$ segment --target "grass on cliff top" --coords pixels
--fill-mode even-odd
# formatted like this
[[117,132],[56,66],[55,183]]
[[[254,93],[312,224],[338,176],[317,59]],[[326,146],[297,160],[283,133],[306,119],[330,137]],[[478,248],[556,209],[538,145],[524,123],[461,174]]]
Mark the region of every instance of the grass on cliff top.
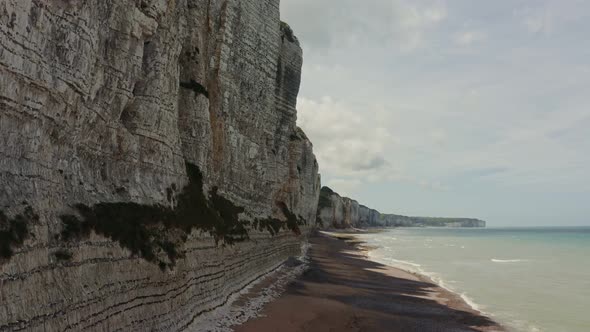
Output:
[[[239,215],[244,212],[244,208],[236,206],[230,201],[219,195],[216,187],[212,188],[207,198],[204,193],[202,174],[197,166],[186,163],[189,182],[177,197],[177,206],[173,208],[159,205],[144,205],[130,202],[116,203],[100,203],[91,207],[81,204],[75,205],[78,215],[63,215],[61,219],[63,223],[62,239],[66,241],[90,236],[91,231],[116,241],[123,247],[151,262],[156,262],[162,269],[173,266],[178,258],[182,257],[178,247],[186,241],[189,233],[194,229],[199,229],[207,232],[215,238],[215,242],[230,245],[247,240],[250,222],[240,220]],[[284,225],[297,234],[300,233],[298,226],[301,220],[292,214],[285,205],[282,210],[288,219],[286,223],[274,219],[256,220],[254,226],[260,230],[266,229],[273,235],[279,232]],[[164,261],[161,254],[166,255],[169,261]]]
[[286,22],[282,21],[280,23],[280,28],[283,35],[285,37],[292,43],[297,41],[297,38],[296,38],[292,29]]
[[325,186],[321,188],[318,203],[318,205],[316,217],[316,225],[320,227],[324,227],[323,221],[320,217],[320,211],[325,208],[331,208],[332,206],[331,196],[335,193],[334,192],[330,187]]
[[328,187],[325,186],[321,188],[319,197],[318,206],[318,211],[323,208],[327,208],[331,207],[332,203],[331,202],[331,195],[334,194],[333,190],[332,190]]
[[8,218],[3,211],[0,211],[0,259],[10,259],[14,253],[13,248],[16,247],[21,246],[29,235],[28,224],[31,222],[35,222],[39,221],[39,217],[30,206],[27,206],[22,214],[17,215],[13,218]]

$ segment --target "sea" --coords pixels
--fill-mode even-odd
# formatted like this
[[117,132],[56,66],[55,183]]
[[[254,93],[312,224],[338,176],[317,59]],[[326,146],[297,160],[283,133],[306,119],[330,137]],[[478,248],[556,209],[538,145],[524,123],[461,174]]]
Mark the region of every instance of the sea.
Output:
[[541,227],[535,228],[397,228],[379,233],[363,234],[358,236],[369,245],[378,248],[369,252],[369,257],[377,262],[427,276],[441,286],[459,294],[472,307],[505,326],[511,331],[538,332],[590,332],[590,227]]

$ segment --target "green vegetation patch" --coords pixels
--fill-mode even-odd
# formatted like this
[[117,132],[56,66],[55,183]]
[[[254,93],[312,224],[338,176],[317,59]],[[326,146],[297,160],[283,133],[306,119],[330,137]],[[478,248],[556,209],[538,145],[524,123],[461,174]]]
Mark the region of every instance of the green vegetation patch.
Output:
[[8,218],[3,211],[0,211],[0,259],[10,259],[14,253],[13,249],[16,247],[21,246],[29,235],[29,231],[28,226],[30,222],[39,222],[39,217],[30,206],[26,206],[23,213],[15,216],[14,218]]
[[289,42],[296,42],[297,40],[291,27],[286,22],[282,21],[280,23],[281,32],[283,33],[283,38],[285,37],[287,38]]

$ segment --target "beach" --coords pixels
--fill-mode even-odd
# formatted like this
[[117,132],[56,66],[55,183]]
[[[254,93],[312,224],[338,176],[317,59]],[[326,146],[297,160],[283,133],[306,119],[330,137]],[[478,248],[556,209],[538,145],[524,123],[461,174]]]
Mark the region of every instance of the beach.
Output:
[[434,331],[505,331],[500,325],[472,308],[458,295],[438,286],[428,278],[371,261],[367,257],[367,248],[353,234],[332,234],[320,233],[310,239],[311,247],[309,251],[309,268],[297,279],[287,285],[283,294],[265,306],[256,318],[250,320],[239,326],[234,326],[234,330],[242,332],[287,331],[417,331],[423,332]]

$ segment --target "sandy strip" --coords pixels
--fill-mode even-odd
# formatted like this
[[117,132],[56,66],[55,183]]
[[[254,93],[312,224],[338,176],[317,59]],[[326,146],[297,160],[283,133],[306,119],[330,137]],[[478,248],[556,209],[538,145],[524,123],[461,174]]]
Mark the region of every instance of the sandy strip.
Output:
[[504,331],[499,325],[473,309],[457,295],[438,286],[426,278],[368,260],[361,243],[352,235],[336,235],[337,237],[321,234],[310,239],[312,246],[309,252],[309,268],[297,279],[287,285],[284,293],[272,302],[265,305],[259,316],[233,328],[238,332],[295,331],[401,331],[405,332],[418,331],[422,332],[435,331]]

